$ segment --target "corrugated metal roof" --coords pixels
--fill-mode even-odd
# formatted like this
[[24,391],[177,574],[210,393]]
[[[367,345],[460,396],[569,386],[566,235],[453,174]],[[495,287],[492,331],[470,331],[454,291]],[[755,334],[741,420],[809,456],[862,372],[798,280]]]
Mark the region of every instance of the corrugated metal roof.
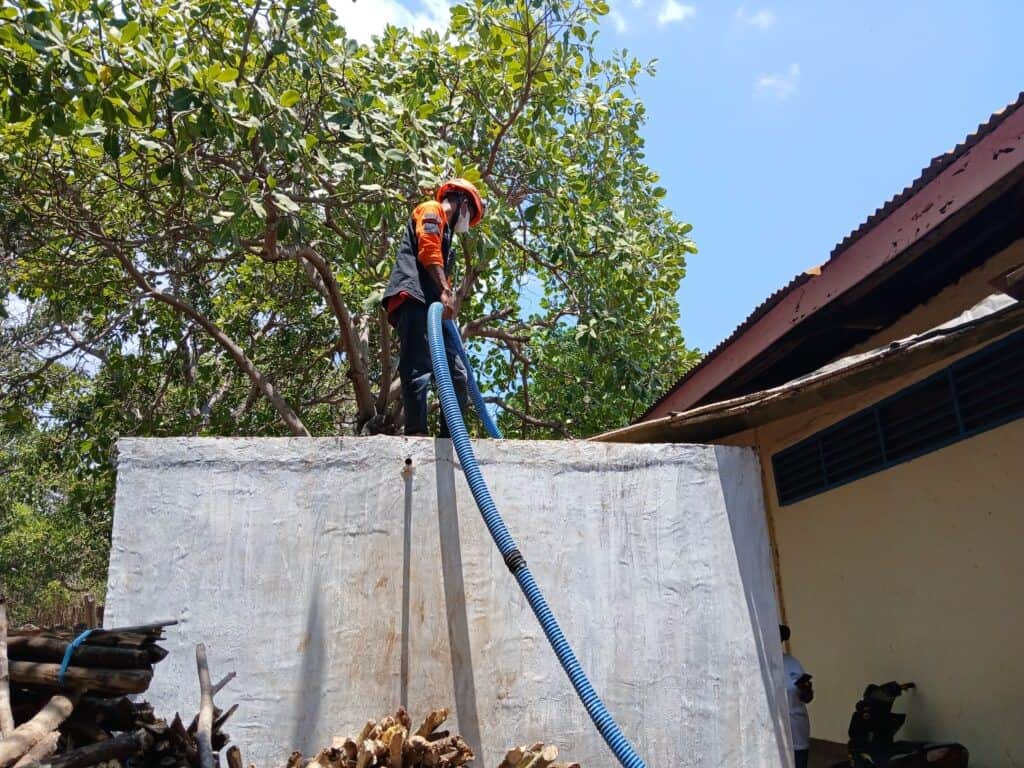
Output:
[[824,402],[856,395],[948,360],[1024,327],[1024,303],[1001,292],[987,297],[956,317],[924,332],[893,341],[867,351],[842,358],[782,385],[696,407],[683,412],[612,430],[587,439],[600,442],[711,442],[818,407]]
[[773,293],[765,300],[724,340],[707,353],[700,362],[685,374],[647,409],[639,420],[643,419],[700,369],[717,356],[785,297],[825,270],[848,249],[874,227],[906,202],[943,171],[994,130],[1008,117],[1024,104],[1024,90],[1015,101],[996,112],[950,151],[933,159],[922,171],[918,178],[879,208],[833,248],[827,261],[820,267],[809,270],[796,276],[786,285]]

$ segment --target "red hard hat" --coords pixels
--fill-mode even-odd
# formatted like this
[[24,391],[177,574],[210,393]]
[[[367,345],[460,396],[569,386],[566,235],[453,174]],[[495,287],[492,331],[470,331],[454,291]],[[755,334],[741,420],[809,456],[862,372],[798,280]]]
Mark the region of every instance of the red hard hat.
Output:
[[484,204],[480,194],[476,187],[469,181],[463,178],[453,178],[443,183],[438,189],[436,195],[436,201],[441,202],[446,194],[454,190],[462,191],[469,195],[473,202],[475,208],[470,223],[471,227],[476,226],[482,218],[484,213]]

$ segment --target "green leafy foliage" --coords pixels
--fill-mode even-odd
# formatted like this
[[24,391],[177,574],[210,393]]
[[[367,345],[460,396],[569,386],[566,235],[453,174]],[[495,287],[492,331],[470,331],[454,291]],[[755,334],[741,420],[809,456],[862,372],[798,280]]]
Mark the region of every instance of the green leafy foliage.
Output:
[[[482,224],[459,243],[458,289],[464,334],[508,435],[514,437],[581,437],[627,423],[697,359],[683,344],[674,297],[693,246],[687,226],[665,209],[657,174],[645,164],[641,131],[646,113],[634,93],[637,80],[654,69],[623,52],[599,59],[594,45],[605,3],[594,0],[473,0],[454,7],[446,34],[388,28],[368,46],[351,40],[327,3],[310,0],[133,0],[129,1],[17,0],[0,10],[0,226],[4,301],[0,441],[23,480],[5,481],[3,542],[27,541],[50,525],[55,538],[101,540],[108,535],[117,436],[328,434],[397,431],[401,424],[394,340],[379,302],[409,211],[450,174],[463,175],[481,186],[489,210]],[[81,581],[102,579],[102,567],[84,559]],[[43,487],[53,492],[48,507],[35,494]]]

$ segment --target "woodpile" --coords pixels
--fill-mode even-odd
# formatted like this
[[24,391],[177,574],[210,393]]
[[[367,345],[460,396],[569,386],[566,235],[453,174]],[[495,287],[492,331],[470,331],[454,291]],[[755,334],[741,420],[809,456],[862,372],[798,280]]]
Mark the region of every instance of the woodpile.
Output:
[[53,692],[77,689],[88,691],[91,695],[106,698],[146,692],[152,678],[154,665],[168,654],[157,642],[162,636],[163,628],[176,622],[163,622],[152,625],[111,630],[95,629],[72,652],[63,682],[59,679],[62,662],[71,644],[81,633],[75,630],[44,630],[28,628],[10,632],[6,641],[11,687],[29,687],[36,691]]
[[[77,768],[131,762],[132,768],[215,768],[229,737],[221,729],[236,707],[223,711],[213,705],[213,695],[235,676],[233,672],[215,685],[211,683],[202,645],[196,650],[201,693],[200,711],[187,728],[178,715],[169,723],[155,717],[150,704],[130,700],[127,695],[145,693],[152,678],[153,667],[168,654],[158,643],[164,628],[176,622],[163,622],[150,625],[107,630],[96,629],[72,648],[81,630],[27,628],[10,632],[0,631],[0,768]],[[229,768],[243,768],[236,746],[225,753]],[[63,676],[60,668],[72,647]],[[4,623],[0,603],[0,625]]]
[[432,710],[415,730],[412,721],[405,709],[400,707],[394,715],[385,716],[380,721],[368,720],[357,736],[335,736],[330,747],[323,749],[309,761],[305,760],[300,752],[294,752],[284,768],[456,768],[470,763],[476,756],[461,736],[439,729],[448,717],[448,709]]
[[[457,768],[471,763],[476,755],[462,737],[440,729],[450,713],[446,708],[430,711],[418,728],[413,729],[411,720],[405,709],[400,707],[396,713],[380,719],[367,721],[357,736],[335,736],[330,747],[322,750],[312,759],[306,760],[300,752],[293,752],[284,768]],[[579,763],[557,763],[558,749],[553,745],[538,742],[530,746],[521,746],[508,751],[499,768],[580,768]]]
[[[0,768],[120,768],[244,768],[241,753],[222,728],[237,709],[237,704],[224,711],[215,705],[214,696],[235,677],[234,671],[213,684],[203,644],[195,648],[200,694],[199,712],[187,727],[177,714],[170,723],[156,717],[149,703],[130,700],[127,695],[145,693],[153,676],[153,667],[168,654],[158,643],[170,622],[108,630],[96,629],[83,639],[80,630],[28,628],[7,633],[3,601],[0,595]],[[442,729],[450,712],[446,709],[431,710],[416,728],[404,707],[392,714],[366,723],[356,736],[336,736],[329,746],[310,759],[294,751],[283,768],[458,768],[474,761],[474,752],[461,736]],[[509,750],[499,768],[579,768],[578,763],[557,763],[558,748],[538,743]]]
[[499,768],[580,768],[580,763],[556,763],[559,752],[555,745],[538,742],[528,747],[524,746],[516,747],[507,752]]

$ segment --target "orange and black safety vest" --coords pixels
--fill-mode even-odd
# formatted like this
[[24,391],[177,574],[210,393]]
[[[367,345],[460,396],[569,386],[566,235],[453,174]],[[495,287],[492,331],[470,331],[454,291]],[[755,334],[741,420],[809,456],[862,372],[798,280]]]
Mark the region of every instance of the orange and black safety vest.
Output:
[[447,225],[446,216],[440,202],[428,201],[416,206],[406,228],[389,281],[382,300],[390,316],[405,300],[412,299],[428,305],[440,299],[440,292],[427,271],[427,267],[434,265],[443,267],[445,274],[450,276],[454,260],[452,252],[452,231]]

